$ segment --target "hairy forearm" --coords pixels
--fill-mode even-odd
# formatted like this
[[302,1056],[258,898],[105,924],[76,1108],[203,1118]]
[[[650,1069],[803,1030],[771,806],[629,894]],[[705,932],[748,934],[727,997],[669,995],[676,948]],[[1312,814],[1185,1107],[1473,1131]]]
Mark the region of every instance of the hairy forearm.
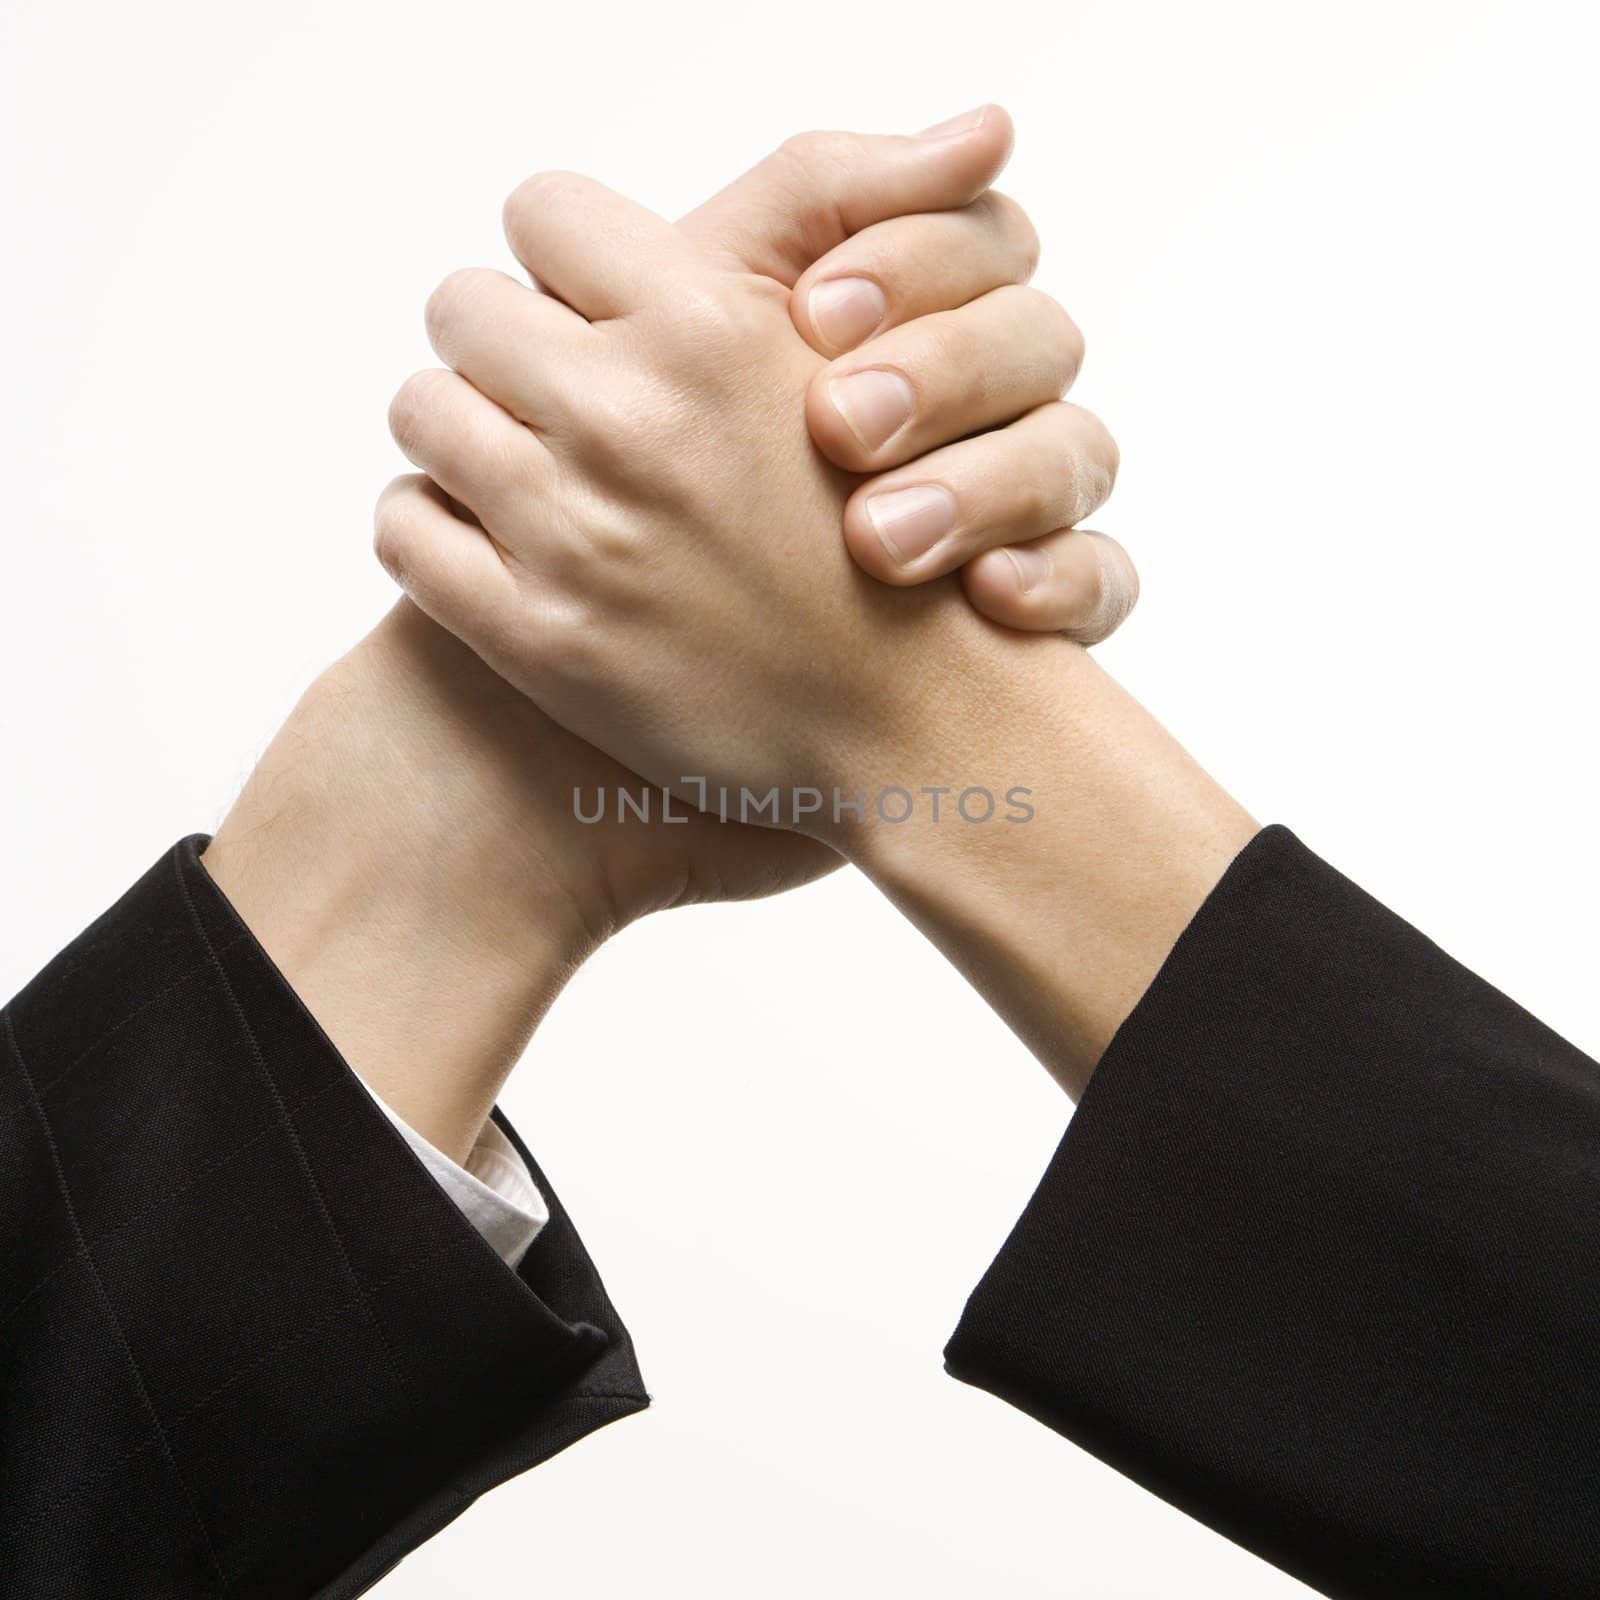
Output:
[[905,823],[869,822],[834,839],[977,987],[1070,1094],[1079,1095],[1112,1036],[1152,980],[1181,932],[1257,825],[1150,715],[1082,650],[1063,640],[990,636],[981,642],[935,745],[921,762],[944,783],[1028,788],[1033,815],[1025,822],[966,823],[948,801],[938,824],[924,805]]
[[313,684],[265,753],[203,858],[208,869],[352,1067],[396,1112],[446,1154],[461,1160],[538,1021],[573,969],[604,935],[605,894],[582,876],[581,858],[553,859],[544,818],[561,786],[549,781],[548,765],[563,760],[568,740],[456,642],[404,603]]

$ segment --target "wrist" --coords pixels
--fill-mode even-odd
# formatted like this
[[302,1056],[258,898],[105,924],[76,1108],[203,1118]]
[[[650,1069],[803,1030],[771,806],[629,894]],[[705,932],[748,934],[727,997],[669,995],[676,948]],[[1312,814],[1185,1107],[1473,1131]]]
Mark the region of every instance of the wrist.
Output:
[[[1106,1046],[1155,976],[1178,937],[1257,825],[1082,648],[1050,635],[1019,654],[1004,651],[967,678],[974,694],[956,703],[940,743],[947,783],[967,781],[996,793],[993,813],[980,798],[963,811],[947,797],[936,821],[929,804],[898,824],[877,817],[830,840],[951,958],[1071,1094],[1080,1095]],[[1003,794],[1005,784],[1028,790],[1024,810],[1005,808]]]
[[1060,636],[1000,629],[974,613],[956,591],[942,595],[938,607],[884,622],[895,626],[894,674],[868,713],[855,714],[851,723],[866,736],[835,735],[829,803],[801,824],[872,877],[913,866],[926,849],[943,844],[951,829],[969,842],[1025,824],[1037,808],[1040,786],[1055,776],[1040,760],[1042,750],[1061,751],[1075,743],[1076,678],[1095,670],[1085,651]]
[[[488,667],[471,649],[403,599],[350,652],[324,673],[306,697],[310,715],[332,721],[330,739],[356,770],[361,787],[394,818],[381,842],[391,871],[401,857],[411,862],[410,881],[428,897],[464,908],[478,943],[494,938],[508,940],[512,949],[553,948],[580,962],[636,914],[602,846],[605,841],[581,834],[574,824],[570,790],[583,779],[586,761],[602,760]],[[367,802],[363,792],[345,798],[346,809]]]
[[463,1156],[538,1021],[570,974],[619,921],[605,873],[592,855],[560,832],[559,785],[550,774],[566,737],[454,639],[404,604],[310,687],[256,768],[204,856],[207,868],[355,1070],[410,1124],[450,1156]]

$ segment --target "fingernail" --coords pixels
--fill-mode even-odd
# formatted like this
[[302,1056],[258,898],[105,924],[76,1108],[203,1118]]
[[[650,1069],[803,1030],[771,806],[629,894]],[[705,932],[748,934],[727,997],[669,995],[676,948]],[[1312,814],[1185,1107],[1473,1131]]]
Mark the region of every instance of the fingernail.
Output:
[[956,518],[955,502],[948,491],[936,485],[921,485],[874,495],[864,503],[867,515],[892,558],[899,564],[905,564],[924,554],[953,529]]
[[962,136],[978,128],[986,118],[989,107],[985,105],[923,130],[916,137],[932,140]]
[[1009,547],[1004,548],[1015,569],[1019,591],[1025,594],[1035,588],[1049,576],[1051,569],[1050,559],[1041,551],[1026,547]]
[[886,297],[878,284],[863,278],[849,277],[817,283],[809,292],[808,307],[814,329],[832,353],[838,353],[855,347],[877,330],[887,313]]
[[908,383],[897,374],[879,369],[870,369],[828,383],[829,397],[842,418],[865,450],[874,453],[906,424],[911,416],[913,397]]

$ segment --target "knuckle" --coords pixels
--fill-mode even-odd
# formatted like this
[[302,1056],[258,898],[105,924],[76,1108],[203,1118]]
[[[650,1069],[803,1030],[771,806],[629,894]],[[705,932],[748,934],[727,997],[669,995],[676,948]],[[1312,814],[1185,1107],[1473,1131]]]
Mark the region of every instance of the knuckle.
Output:
[[1140,588],[1137,570],[1120,543],[1100,533],[1084,530],[1074,536],[1087,539],[1094,558],[1094,572],[1087,608],[1082,610],[1080,620],[1065,631],[1081,643],[1088,645],[1099,643],[1116,631],[1128,617],[1138,600]]
[[1024,286],[1016,291],[1027,296],[1026,311],[1030,321],[1038,327],[1042,336],[1041,346],[1048,352],[1054,371],[1061,375],[1063,389],[1070,384],[1081,368],[1085,351],[1084,337],[1076,322],[1054,298],[1039,290]]
[[1112,492],[1119,463],[1117,445],[1102,421],[1092,413],[1063,401],[1049,402],[1023,420],[1011,437],[1017,442],[1007,457],[1006,495],[1007,522],[1037,533],[1074,525],[1104,504]]
[[404,451],[420,443],[439,398],[439,380],[446,375],[436,369],[428,369],[414,374],[403,382],[390,403],[388,421],[391,435]]
[[991,189],[983,198],[989,212],[991,223],[1002,239],[1009,256],[1009,263],[1015,282],[1027,283],[1037,270],[1041,255],[1041,241],[1035,226],[1024,208],[1010,196]]
[[787,136],[777,148],[775,154],[783,160],[800,164],[806,163],[820,134],[814,129]]
[[452,272],[444,278],[429,296],[424,309],[424,324],[430,340],[436,345],[472,313],[473,307],[481,302],[486,288],[485,280],[493,276],[487,269],[463,268]]
[[583,547],[585,560],[592,566],[595,562],[613,584],[619,576],[636,565],[642,553],[639,544],[630,531],[615,521],[602,519],[583,528]]
[[1139,571],[1136,564],[1120,542],[1110,540],[1121,574],[1119,610],[1114,627],[1121,625],[1137,606],[1141,592],[1141,581]]
[[565,536],[558,542],[570,598],[593,598],[599,590],[611,591],[627,583],[627,574],[644,563],[649,551],[636,519],[608,501],[597,498],[584,508],[581,515],[565,520]]
[[1100,417],[1093,412],[1085,411],[1083,415],[1088,432],[1088,453],[1097,466],[1106,481],[1107,494],[1119,475],[1121,462],[1120,448],[1114,436]]
[[1075,600],[1082,614],[1082,626],[1087,630],[1098,629],[1103,622],[1111,603],[1111,586],[1103,544],[1091,535],[1086,535],[1093,558],[1091,574],[1083,592]]
[[592,180],[572,171],[551,170],[533,174],[520,182],[504,202],[503,219],[507,233],[512,236],[536,226],[541,218],[560,214],[577,202],[592,185]]
[[597,383],[585,394],[579,427],[572,437],[592,475],[601,483],[633,483],[641,471],[656,464],[659,401],[648,384],[626,387]]
[[416,522],[408,506],[406,492],[388,492],[379,501],[374,514],[373,549],[378,562],[397,584],[406,588],[415,564]]
[[1069,414],[1072,425],[1067,447],[1070,470],[1069,502],[1065,510],[1065,525],[1072,525],[1099,508],[1111,496],[1120,464],[1120,453],[1113,437],[1102,421],[1095,414],[1074,408]]
[[808,130],[788,137],[778,148],[777,154],[786,161],[799,166],[808,172],[835,170],[849,165],[848,150],[853,147],[853,142],[847,134],[824,130]]
[[840,198],[859,182],[860,148],[853,136],[837,132],[812,131],[789,137],[774,153],[769,170],[779,188],[787,194],[788,208],[803,237],[808,260],[815,260],[850,234],[842,214]]
[[1086,355],[1086,340],[1078,325],[1063,310],[1062,315],[1065,319],[1067,327],[1067,359],[1066,364],[1070,379],[1075,379],[1082,369]]

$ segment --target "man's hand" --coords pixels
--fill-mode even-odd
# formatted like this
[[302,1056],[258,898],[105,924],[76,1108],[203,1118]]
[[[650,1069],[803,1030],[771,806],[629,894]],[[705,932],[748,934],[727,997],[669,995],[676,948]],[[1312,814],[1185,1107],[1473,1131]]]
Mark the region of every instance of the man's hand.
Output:
[[[849,499],[843,520],[847,546],[865,571],[896,586],[921,583],[956,569],[976,609],[1005,626],[1064,633],[1083,645],[1102,641],[1127,617],[1138,597],[1138,574],[1123,548],[1105,535],[1076,529],[1109,495],[1120,457],[1098,417],[1058,399],[968,441],[930,436],[915,461],[909,436],[898,435],[877,451],[864,450],[830,401],[832,380],[869,367],[896,373],[913,389],[942,375],[973,387],[985,383],[995,351],[960,349],[964,327],[946,314],[1030,279],[1037,263],[1040,241],[1024,211],[1005,195],[970,185],[1008,155],[1012,128],[1002,107],[986,106],[929,131],[952,182],[968,181],[970,203],[931,192],[921,174],[928,146],[835,133],[803,134],[680,224],[698,242],[792,288],[789,311],[801,336],[833,365],[812,381],[807,415],[818,447],[842,468],[872,475]],[[753,218],[776,216],[770,201],[754,201],[753,189],[790,196],[787,220],[763,237],[753,231]],[[879,337],[922,318],[929,322],[892,340]],[[955,342],[942,367],[930,353]]]
[[[1110,494],[1119,462],[1118,448],[1096,415],[1056,398],[969,438],[936,425],[941,402],[953,412],[955,425],[981,409],[979,398],[1007,338],[1026,328],[1026,317],[1011,314],[1040,257],[1037,233],[1017,202],[991,189],[962,208],[891,218],[854,233],[801,273],[791,290],[790,313],[801,336],[832,363],[813,379],[807,395],[808,422],[818,447],[841,468],[872,475],[854,491],[844,510],[845,543],[863,570],[894,586],[917,585],[958,569],[971,602],[990,619],[1011,627],[1063,632],[1082,644],[1097,644],[1122,624],[1138,599],[1138,575],[1117,541],[1078,527]],[[889,375],[915,396],[914,419],[879,446],[867,449],[838,407],[843,381],[862,372]],[[805,149],[815,163],[840,158],[828,135],[816,135]],[[995,337],[976,331],[988,318]]]
[[[725,828],[679,804],[673,822],[662,821],[661,796],[586,742],[566,732],[488,668],[466,646],[403,601],[367,636],[312,684],[258,764],[203,857],[203,863],[352,1066],[404,1120],[450,1157],[462,1161],[540,1017],[571,973],[612,933],[651,911],[690,901],[758,896],[802,883],[837,864],[837,856],[809,839],[753,828]],[[624,789],[652,820],[618,824],[618,793]],[[574,791],[591,819],[603,792],[605,817],[585,824],[575,812]]]
[[[689,901],[754,896],[797,885],[839,864],[832,850],[798,835],[722,822],[679,805],[670,821],[636,775],[563,728],[405,601],[372,634],[314,684],[256,770],[204,857],[207,866],[355,1068],[410,1124],[448,1154],[463,1156],[539,1016],[573,967],[616,928],[652,910]],[[982,226],[982,192],[1005,159],[1010,133],[1002,118],[937,142],[844,139],[850,161],[810,140],[792,143],[681,223],[703,250],[757,254],[790,284],[815,257],[902,205],[966,209],[968,282],[986,281],[1005,246]],[[939,307],[955,280],[920,271],[913,255],[883,248],[877,258],[892,302],[910,313]],[[439,491],[419,478],[389,496],[450,512]],[[650,809],[651,821],[616,821],[620,790]],[[585,825],[574,812],[575,789],[589,817],[605,794],[606,819]]]
[[[982,631],[929,594],[865,586],[836,543],[852,481],[817,455],[799,415],[802,398],[835,458],[874,467],[1053,406],[1079,365],[1081,338],[1054,302],[1012,283],[1032,255],[1004,206],[963,222],[983,244],[946,281],[952,292],[978,295],[953,311],[886,331],[884,348],[825,368],[788,316],[794,252],[740,252],[740,237],[702,214],[678,229],[584,179],[554,174],[524,184],[506,208],[512,246],[548,295],[487,271],[454,275],[432,301],[429,320],[436,347],[458,372],[421,374],[402,389],[391,416],[401,446],[476,523],[404,481],[387,495],[378,523],[378,554],[416,600],[561,721],[657,781],[678,786],[690,774],[735,787],[854,786],[873,772],[880,776],[945,714],[938,688],[960,682],[962,655],[988,646]],[[888,141],[903,176],[932,170],[954,137]],[[1102,460],[1074,493],[1108,486],[1115,457],[1099,444]],[[905,182],[884,191],[903,204]]]

